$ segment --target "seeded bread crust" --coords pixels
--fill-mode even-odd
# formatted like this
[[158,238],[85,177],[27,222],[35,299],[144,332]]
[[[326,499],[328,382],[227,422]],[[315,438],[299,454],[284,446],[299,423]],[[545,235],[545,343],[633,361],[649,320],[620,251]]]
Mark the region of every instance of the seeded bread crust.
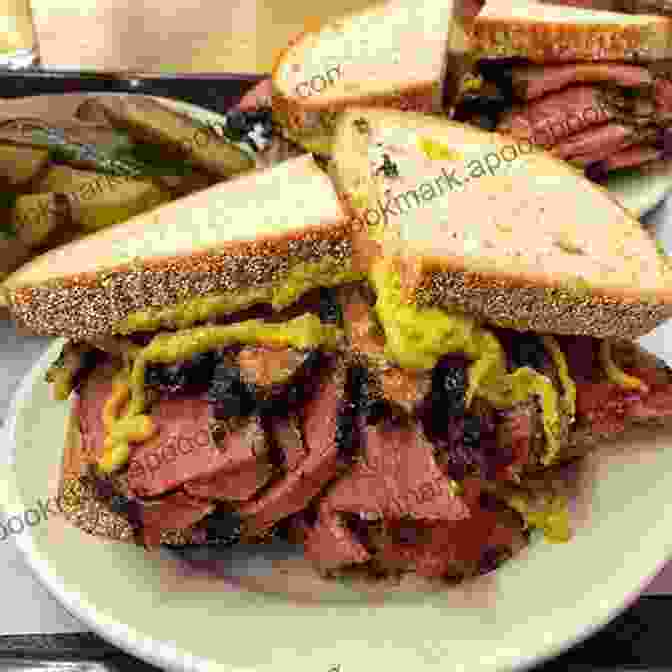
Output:
[[627,24],[628,15],[624,15],[624,25],[607,24],[587,26],[529,20],[514,18],[509,19],[484,16],[477,17],[473,25],[472,44],[476,56],[480,58],[523,57],[533,62],[546,64],[555,62],[598,61],[653,61],[671,57],[672,20],[661,17],[651,17],[651,22],[643,25]]
[[150,308],[162,308],[210,294],[234,294],[242,290],[262,289],[282,282],[296,265],[307,262],[328,262],[334,274],[349,270],[351,261],[351,232],[348,222],[341,222],[328,226],[306,228],[296,232],[232,243],[217,249],[184,256],[142,260],[92,273],[80,274],[51,280],[43,284],[27,286],[6,286],[4,290],[11,313],[18,324],[37,334],[67,337],[77,341],[94,339],[113,334],[118,324],[133,312]]
[[662,322],[672,317],[672,298],[667,295],[648,302],[634,293],[621,295],[596,288],[585,292],[569,287],[534,284],[527,279],[499,274],[485,275],[458,268],[451,269],[431,267],[420,262],[416,264],[398,263],[404,289],[409,302],[427,306],[441,306],[448,310],[456,310],[479,316],[491,323],[521,331],[575,335],[589,335],[599,338],[635,339],[649,332]]

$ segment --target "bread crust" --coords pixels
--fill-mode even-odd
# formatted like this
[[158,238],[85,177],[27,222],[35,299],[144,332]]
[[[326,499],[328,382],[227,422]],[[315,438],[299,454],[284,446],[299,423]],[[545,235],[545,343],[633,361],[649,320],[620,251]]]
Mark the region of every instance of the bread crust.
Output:
[[459,268],[443,268],[422,263],[403,263],[398,263],[404,293],[409,301],[426,306],[437,306],[478,316],[493,324],[522,331],[575,335],[589,335],[598,338],[613,338],[633,340],[649,332],[662,322],[672,316],[672,294],[668,291],[662,297],[657,293],[654,300],[646,301],[635,292],[631,294],[596,288],[585,291],[567,286],[554,286],[544,283],[541,278],[524,278],[495,273],[484,274]]
[[349,269],[351,256],[351,236],[349,222],[343,221],[329,225],[316,226],[274,236],[269,235],[246,241],[236,241],[215,249],[178,257],[154,258],[108,268],[97,273],[85,273],[54,279],[42,284],[4,287],[4,291],[13,316],[17,323],[36,334],[61,336],[77,340],[91,340],[115,333],[116,326],[132,313],[149,308],[160,309],[209,294],[235,294],[240,291],[272,286],[283,281],[295,266],[302,263],[328,260],[335,273]]
[[662,17],[650,17],[652,22],[642,25],[631,25],[595,24],[587,26],[519,19],[511,19],[483,16],[475,20],[472,31],[472,45],[478,57],[524,57],[533,62],[542,63],[586,61],[648,61],[659,60],[670,56],[669,44],[672,37],[672,21]]

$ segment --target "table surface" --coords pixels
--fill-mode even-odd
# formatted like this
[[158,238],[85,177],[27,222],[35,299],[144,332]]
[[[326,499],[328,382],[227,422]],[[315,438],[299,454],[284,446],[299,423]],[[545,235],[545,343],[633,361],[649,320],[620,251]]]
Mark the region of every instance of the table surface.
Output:
[[331,0],[321,3],[308,0],[219,0],[215,2],[188,0],[172,3],[161,0],[31,0],[43,64],[49,66],[82,66],[114,70],[131,69],[138,71],[269,72],[278,53],[297,35],[310,26],[372,4],[372,0]]

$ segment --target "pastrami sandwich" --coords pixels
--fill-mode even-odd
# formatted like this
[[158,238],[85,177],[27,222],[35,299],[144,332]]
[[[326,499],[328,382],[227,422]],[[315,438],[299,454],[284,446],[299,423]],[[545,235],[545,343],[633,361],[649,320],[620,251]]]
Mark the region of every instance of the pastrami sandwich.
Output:
[[[16,320],[35,331],[69,339],[47,376],[61,400],[72,394],[72,412],[63,465],[62,492],[68,518],[90,533],[147,546],[261,542],[278,535],[303,543],[306,556],[323,572],[361,570],[378,575],[412,571],[424,577],[459,578],[490,570],[525,544],[528,527],[541,527],[552,540],[568,538],[566,514],[554,498],[538,505],[527,495],[526,476],[572,457],[642,421],[665,422],[672,413],[670,372],[629,342],[672,314],[668,264],[636,222],[604,193],[562,162],[537,154],[496,175],[484,174],[457,190],[456,164],[504,146],[506,138],[416,114],[363,109],[345,112],[337,128],[330,179],[307,155],[218,185],[37,259],[6,281],[6,299]],[[574,205],[563,203],[563,219],[553,212],[563,191],[556,184],[576,192]],[[616,259],[618,242],[627,242],[628,260]],[[401,213],[396,197],[416,205]],[[380,203],[380,222],[366,214]],[[417,177],[417,202],[408,180]]]
[[[301,297],[310,290],[350,282],[362,276],[352,266],[350,226],[330,180],[308,154],[203,191],[41,256],[11,276],[2,286],[13,318],[34,333],[67,337],[61,356],[48,373],[57,398],[66,400],[74,389],[72,423],[64,458],[62,487],[73,517],[90,531],[115,538],[133,538],[136,522],[147,547],[163,541],[205,541],[211,516],[195,530],[194,524],[207,517],[221,500],[240,504],[250,499],[276,474],[267,418],[259,413],[261,406],[273,408],[302,402],[301,390],[339,341],[339,328],[302,308]],[[295,422],[287,424],[285,439],[296,444]],[[109,529],[102,528],[99,515],[90,520],[102,506]],[[323,483],[318,481],[303,497],[311,498]],[[229,509],[225,506],[223,527],[231,520]],[[103,500],[90,489],[95,483]]]
[[455,119],[474,123],[488,130],[496,130],[529,140],[586,171],[589,178],[600,181],[612,170],[655,164],[667,158],[671,147],[672,101],[672,78],[670,70],[672,19],[660,16],[638,15],[533,2],[493,0],[487,2],[473,22],[470,39],[472,57],[476,62],[476,83],[456,105]]

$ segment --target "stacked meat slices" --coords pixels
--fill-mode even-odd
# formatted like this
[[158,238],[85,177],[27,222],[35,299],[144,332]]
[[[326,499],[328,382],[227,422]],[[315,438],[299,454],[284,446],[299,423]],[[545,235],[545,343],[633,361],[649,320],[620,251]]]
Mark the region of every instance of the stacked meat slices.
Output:
[[[638,166],[666,158],[671,146],[671,137],[667,129],[672,120],[672,82],[661,74],[655,74],[655,65],[648,67],[618,63],[584,63],[545,65],[491,61],[483,61],[478,65],[486,81],[483,91],[470,95],[458,106],[457,117],[531,142],[584,169],[591,179],[601,180],[612,170]],[[488,107],[488,114],[474,114],[475,106]]]
[[[360,570],[377,575],[411,571],[428,578],[461,578],[491,570],[527,543],[522,519],[502,501],[503,487],[517,487],[520,478],[542,466],[545,449],[542,408],[534,397],[510,408],[496,409],[478,396],[467,409],[465,398],[470,364],[460,353],[443,357],[431,372],[405,371],[386,358],[384,335],[377,321],[367,286],[321,292],[322,298],[304,303],[319,313],[322,322],[343,323],[346,338],[336,351],[252,345],[221,348],[170,364],[149,364],[144,378],[157,435],[132,447],[128,465],[109,480],[93,474],[100,497],[128,521],[137,540],[145,546],[257,542],[279,535],[304,544],[306,557],[324,572]],[[598,342],[588,337],[557,337],[577,386],[577,421],[562,434],[568,454],[620,434],[632,423],[666,422],[672,415],[672,375],[661,364],[627,343],[614,350],[620,363],[647,383],[642,390],[626,390],[607,380],[598,356]],[[82,452],[92,460],[104,450],[103,408],[112,390],[113,358],[98,358],[93,368],[82,372],[74,412],[79,422]],[[497,329],[510,372],[526,366],[548,377],[561,390],[557,367],[538,335]]]

